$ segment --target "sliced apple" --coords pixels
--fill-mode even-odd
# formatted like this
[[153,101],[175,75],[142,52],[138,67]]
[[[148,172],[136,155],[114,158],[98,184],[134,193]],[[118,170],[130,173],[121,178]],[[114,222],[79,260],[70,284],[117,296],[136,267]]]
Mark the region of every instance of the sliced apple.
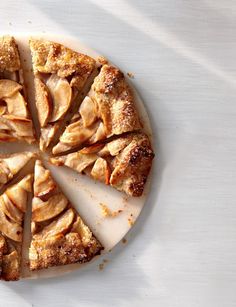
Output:
[[28,152],[21,152],[23,153],[18,153],[11,155],[8,157],[4,159],[4,161],[7,165],[12,175],[14,175],[27,164],[30,159],[36,156],[34,153]]
[[14,222],[10,222],[6,217],[5,213],[1,210],[0,211],[0,231],[9,238],[13,240],[13,241],[20,242],[22,241],[22,231],[23,231],[22,227],[18,224]]
[[22,89],[22,86],[18,83],[14,81],[6,79],[1,79],[0,82],[0,99],[5,100],[5,98],[9,98],[10,97]]
[[33,198],[32,211],[32,220],[36,222],[40,222],[48,220],[56,216],[62,212],[66,207],[68,203],[68,201],[64,195],[62,194],[64,193],[59,193],[51,197],[45,202],[38,203],[40,202],[35,203],[35,199],[37,200],[37,198]]
[[0,105],[0,116],[6,114],[7,110],[7,107],[4,105]]
[[53,109],[52,114],[50,118],[50,122],[54,122],[62,118],[69,108],[71,104],[72,98],[72,89],[67,79],[58,77],[56,74],[52,74],[47,81],[46,84],[50,92],[53,102]]
[[0,185],[5,184],[7,181],[8,183],[10,173],[9,169],[5,161],[0,161]]
[[32,174],[30,174],[22,179],[21,181],[14,185],[8,188],[5,193],[11,201],[17,208],[23,212],[26,212],[27,202],[28,196],[27,192],[31,192],[32,190],[32,182],[33,178]]
[[95,143],[106,138],[106,135],[104,125],[102,122],[100,122],[96,132],[89,140],[89,143]]
[[36,77],[35,80],[36,103],[36,105],[38,112],[38,116],[39,122],[41,127],[43,127],[47,124],[52,108],[52,104],[50,96],[50,94],[47,87],[40,79]]
[[97,159],[93,167],[91,172],[91,176],[95,179],[105,183],[108,184],[109,184],[110,173],[110,169],[106,160],[100,157],[100,158]]
[[43,166],[42,162],[39,160],[37,160],[35,164],[35,173],[34,190],[34,194],[35,196],[40,198],[46,195],[56,189],[57,185],[56,187],[55,181],[52,178],[49,170],[45,169]]
[[61,165],[65,165],[71,168],[72,168],[78,172],[82,172],[84,170],[89,166],[93,164],[96,160],[98,158],[96,154],[82,154],[79,152],[74,152],[76,153],[67,154],[69,155],[53,158],[50,159],[51,163],[52,163],[59,166]]
[[84,246],[86,246],[91,242],[92,234],[92,233],[88,227],[88,225],[87,227],[79,216],[77,216],[76,220],[73,224],[71,231],[71,232],[75,232],[79,233],[81,240]]
[[95,104],[91,98],[87,96],[86,96],[80,106],[79,111],[80,114],[82,118],[84,128],[85,127],[87,127],[94,123],[97,117],[97,112]]
[[13,114],[8,115],[4,115],[2,116],[3,124],[5,119],[7,125],[13,130],[16,132],[19,137],[34,137],[33,130],[32,121],[29,119],[24,118],[12,115]]
[[1,208],[6,215],[13,221],[19,224],[21,224],[21,223],[23,219],[23,212],[22,212],[15,206],[14,205],[11,201],[6,194],[3,194],[1,198],[0,199],[1,204]]
[[58,123],[52,123],[54,124],[49,124],[44,127],[41,129],[40,144],[39,143],[40,150],[45,151],[48,147],[53,139],[60,126],[59,125]]
[[74,218],[74,213],[72,209],[68,209],[67,211],[56,220],[51,223],[45,227],[44,228],[42,231],[34,235],[34,239],[36,240],[41,239],[45,239],[49,237],[55,236],[61,234],[65,234],[68,230],[72,223]]
[[20,92],[17,92],[10,96],[11,97],[4,98],[4,100],[7,104],[8,113],[17,116],[27,118],[28,116],[27,106],[26,102],[24,98],[21,94]]

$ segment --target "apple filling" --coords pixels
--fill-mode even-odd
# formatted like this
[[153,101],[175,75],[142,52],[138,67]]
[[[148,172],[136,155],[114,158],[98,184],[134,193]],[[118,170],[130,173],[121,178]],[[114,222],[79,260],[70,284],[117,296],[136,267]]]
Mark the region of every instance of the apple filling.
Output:
[[23,89],[22,85],[15,81],[7,79],[1,79],[0,82],[0,141],[7,141],[24,140],[30,143],[34,142],[34,136],[32,120],[30,119],[26,101],[23,94]]

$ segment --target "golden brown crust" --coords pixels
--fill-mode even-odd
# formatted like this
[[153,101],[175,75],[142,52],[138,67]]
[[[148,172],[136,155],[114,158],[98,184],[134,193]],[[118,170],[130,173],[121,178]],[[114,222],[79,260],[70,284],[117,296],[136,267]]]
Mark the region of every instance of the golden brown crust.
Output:
[[112,186],[121,191],[122,191],[131,196],[141,196],[149,173],[151,168],[152,162],[154,155],[149,139],[144,133],[130,133],[117,138],[116,139],[105,144],[94,145],[73,153],[59,157],[51,158],[52,163],[59,166],[65,165],[79,172],[84,172],[94,178]]
[[19,70],[21,65],[20,64],[19,52],[18,51],[17,45],[13,37],[9,36],[2,36],[4,37],[0,37],[0,72],[7,71],[13,72]]
[[58,43],[54,42],[43,40],[30,39],[30,47],[32,55],[33,62],[33,66],[35,74],[40,73],[45,73],[56,74],[60,77],[64,78],[73,75],[73,77],[71,81],[73,86],[79,89],[81,89],[89,76],[93,70],[95,65],[95,60],[88,56],[72,50]]
[[95,255],[100,254],[101,246],[93,236],[92,238],[87,246],[84,246],[82,242],[79,234],[75,232],[72,232],[65,235],[59,235],[41,240],[33,240],[31,245],[30,252],[30,259],[31,257],[30,266],[30,270],[38,270],[48,268],[50,267],[75,263],[82,263],[90,261]]
[[130,88],[127,83],[122,72],[118,69],[112,66],[104,65],[101,70],[100,74],[95,78],[92,88],[94,94],[95,95],[91,97],[97,102],[99,113],[104,124],[106,133],[108,135],[119,135],[126,132],[134,131],[140,129],[140,124],[135,104],[133,95]]
[[[30,270],[36,270],[43,269],[53,266],[63,265],[78,262],[80,263],[89,261],[103,249],[100,243],[93,235],[89,228],[84,223],[78,214],[53,180],[48,170],[45,169],[41,161],[37,160],[35,167],[35,182],[39,182],[44,191],[48,190],[49,192],[43,195],[44,196],[43,200],[34,195],[32,210],[32,239],[30,247]],[[50,189],[44,189],[48,181],[49,186],[57,186],[54,189],[53,195],[51,195]],[[38,188],[37,190],[37,195],[41,194]],[[47,177],[43,175],[47,173]]]
[[127,147],[124,148],[122,152],[117,155],[113,162],[113,171],[110,178],[110,184],[119,190],[123,191],[129,195],[138,197],[142,195],[147,178],[151,168],[152,162],[153,157],[154,159],[154,154],[151,148],[150,142],[147,137],[143,135],[142,137],[134,137],[134,138]]
[[105,139],[110,136],[123,134],[123,133],[136,131],[141,128],[138,114],[135,103],[133,94],[122,73],[119,69],[109,65],[104,65],[99,74],[95,79],[88,95],[84,100],[81,105],[78,112],[78,117],[76,121],[73,119],[62,135],[58,144],[53,149],[53,154],[56,154],[67,151],[76,147],[92,144]]

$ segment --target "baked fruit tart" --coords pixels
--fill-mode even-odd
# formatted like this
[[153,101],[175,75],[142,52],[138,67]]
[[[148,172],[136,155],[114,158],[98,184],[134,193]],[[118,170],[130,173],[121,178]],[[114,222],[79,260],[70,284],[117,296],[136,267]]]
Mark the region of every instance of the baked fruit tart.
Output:
[[[36,146],[26,151],[19,152],[18,147],[15,153],[3,151],[0,156],[0,279],[8,281],[18,280],[22,277],[23,267],[23,255],[27,254],[29,272],[35,272],[52,267],[89,262],[102,252],[104,248],[102,241],[95,233],[93,225],[89,224],[75,204],[71,202],[59,186],[47,166],[48,162],[55,167],[67,167],[81,174],[85,174],[94,180],[110,186],[128,196],[137,198],[143,195],[145,185],[151,169],[154,154],[149,137],[143,126],[135,96],[123,73],[116,67],[107,63],[100,63],[90,56],[73,50],[61,44],[47,40],[31,38],[29,44],[32,60],[34,88],[34,99],[38,125],[34,125],[31,116],[26,87],[23,74],[22,62],[16,41],[12,36],[0,37],[0,143],[24,142]],[[31,228],[28,238],[28,245],[24,243],[24,232]],[[38,141],[35,135],[39,135]]]

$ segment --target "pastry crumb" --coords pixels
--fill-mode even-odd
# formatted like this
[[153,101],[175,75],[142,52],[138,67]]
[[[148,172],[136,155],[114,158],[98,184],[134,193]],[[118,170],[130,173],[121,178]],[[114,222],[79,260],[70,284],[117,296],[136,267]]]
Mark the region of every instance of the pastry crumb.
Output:
[[100,64],[104,65],[108,63],[108,61],[105,57],[101,56],[100,55],[97,59],[97,60]]
[[127,243],[127,239],[125,238],[123,238],[122,241],[123,244],[126,244]]
[[117,211],[111,211],[107,205],[103,203],[100,203],[101,208],[102,212],[102,215],[105,217],[115,217],[119,214],[123,212],[123,211],[124,210],[120,209]]
[[133,79],[134,78],[134,74],[130,72],[127,72],[128,77]]
[[107,259],[103,259],[104,264],[105,263],[108,263],[110,261]]
[[104,268],[104,263],[100,263],[102,264],[99,264],[99,269],[101,272]]

